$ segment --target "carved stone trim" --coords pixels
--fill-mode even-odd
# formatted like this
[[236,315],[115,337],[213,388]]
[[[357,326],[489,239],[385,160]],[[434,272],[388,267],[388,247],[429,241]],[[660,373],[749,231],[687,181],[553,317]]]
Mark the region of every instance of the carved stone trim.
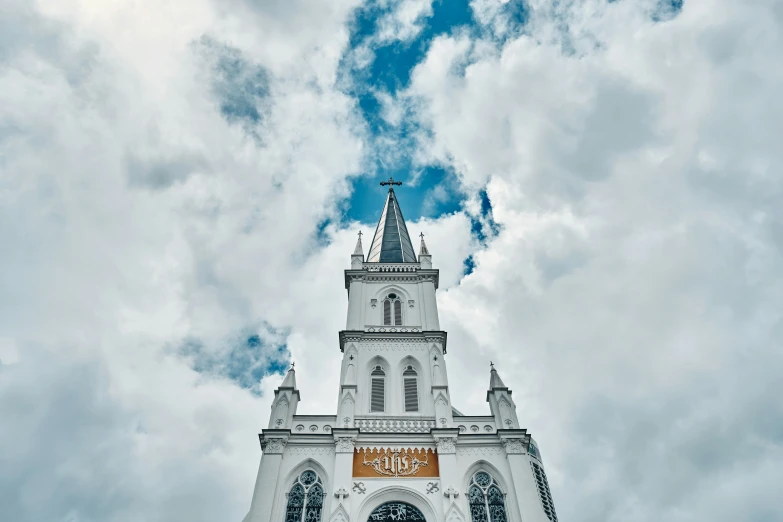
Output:
[[457,437],[441,437],[436,440],[438,454],[456,454],[456,445]]
[[261,442],[262,451],[266,454],[281,454],[284,452],[287,441],[285,438],[266,438]]
[[459,492],[452,486],[450,486],[445,490],[443,492],[444,496],[448,498],[450,502],[454,502],[455,498],[459,496]]
[[340,437],[335,440],[335,448],[337,453],[353,453],[356,439],[352,437]]
[[507,454],[527,454],[527,449],[524,443],[523,439],[505,439],[501,441],[505,449]]

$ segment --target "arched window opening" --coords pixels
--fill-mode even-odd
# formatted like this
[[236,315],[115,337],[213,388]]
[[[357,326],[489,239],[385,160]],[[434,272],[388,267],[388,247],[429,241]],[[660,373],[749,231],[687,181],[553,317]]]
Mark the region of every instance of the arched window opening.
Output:
[[323,505],[324,490],[322,482],[319,476],[313,470],[307,470],[299,475],[289,491],[285,517],[285,522],[320,522]]
[[374,509],[368,518],[368,522],[425,522],[425,518],[419,509],[412,505],[402,502],[387,502]]
[[371,387],[370,408],[370,412],[385,412],[385,373],[382,367],[378,364],[371,373]]
[[391,293],[383,300],[383,325],[398,326],[403,325],[402,316],[402,302],[399,296],[395,293]]
[[408,365],[403,372],[404,405],[406,412],[419,412],[418,395],[418,378],[416,370],[414,369],[412,365]]
[[472,477],[468,492],[468,500],[472,522],[507,522],[507,518],[505,508],[504,496],[494,479],[487,473],[483,471],[478,471]]

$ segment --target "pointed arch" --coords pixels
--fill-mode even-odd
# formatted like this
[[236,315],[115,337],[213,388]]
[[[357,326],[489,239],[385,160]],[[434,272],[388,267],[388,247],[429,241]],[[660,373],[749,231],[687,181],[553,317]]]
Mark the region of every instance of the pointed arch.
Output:
[[448,406],[448,400],[442,392],[439,392],[435,400],[435,404],[437,405],[441,405]]
[[[507,522],[519,515],[510,515],[509,513],[514,507],[514,502],[505,503],[508,494],[513,494],[500,471],[495,466],[484,460],[479,460],[469,467],[463,479],[463,491],[467,491],[467,498],[470,516],[470,522]],[[489,482],[483,476],[476,480],[479,472],[489,478]]]
[[367,497],[359,507],[357,522],[367,522],[372,512],[380,506],[388,502],[402,502],[413,506],[422,513],[426,521],[430,522],[437,520],[435,509],[430,499],[426,498],[419,492],[408,486],[392,485],[380,489]]
[[380,356],[375,356],[368,363],[366,374],[366,379],[367,385],[365,389],[369,390],[368,397],[368,411],[371,413],[382,413],[386,412],[388,403],[388,390],[389,378],[391,374],[391,368],[387,360]]
[[375,293],[374,298],[381,303],[380,310],[380,320],[378,324],[389,326],[400,326],[405,324],[405,308],[404,304],[411,298],[409,293],[400,286],[395,284],[389,284],[382,287]]
[[332,487],[325,469],[321,464],[309,457],[293,467],[286,476],[282,493],[283,497],[281,505],[283,512],[282,517],[276,519],[285,522],[322,522],[325,518],[323,512],[327,512],[329,497],[326,492],[331,491]]
[[274,414],[273,418],[276,420],[282,420],[284,423],[287,418],[289,407],[289,402],[287,397],[283,396],[275,405],[274,410]]

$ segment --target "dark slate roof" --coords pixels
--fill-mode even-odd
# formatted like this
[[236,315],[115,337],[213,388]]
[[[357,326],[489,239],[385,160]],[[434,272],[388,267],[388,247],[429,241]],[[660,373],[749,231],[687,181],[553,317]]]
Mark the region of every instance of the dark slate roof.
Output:
[[417,261],[414,251],[394,190],[390,188],[387,197],[367,258],[367,262],[396,263],[412,263]]

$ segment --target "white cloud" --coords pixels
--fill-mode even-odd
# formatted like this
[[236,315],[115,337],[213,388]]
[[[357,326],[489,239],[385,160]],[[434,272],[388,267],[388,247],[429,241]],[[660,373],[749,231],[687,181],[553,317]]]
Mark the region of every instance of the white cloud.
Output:
[[[220,372],[194,371],[182,343],[199,341],[205,356],[225,357],[250,334],[267,335],[270,347],[283,335],[297,365],[305,413],[334,412],[339,356],[336,333],[345,323],[343,275],[359,228],[370,231],[376,223],[325,228],[326,246],[313,233],[318,223],[339,219],[338,202],[348,194],[347,178],[361,174],[367,144],[353,101],[332,87],[347,40],[351,2],[204,2],[8,2],[0,29],[0,296],[0,417],[0,446],[14,449],[0,473],[0,506],[12,520],[240,520],[249,504],[259,453],[256,433],[267,423],[269,396],[282,377],[266,376],[251,393]],[[422,229],[441,275],[440,310],[448,338],[455,406],[467,412],[484,412],[485,376],[474,371],[494,359],[520,407],[520,418],[540,442],[561,520],[691,520],[780,519],[783,507],[776,495],[783,417],[775,391],[781,362],[781,182],[778,178],[782,72],[778,67],[783,13],[775,2],[688,2],[677,19],[657,25],[651,21],[658,2],[596,2],[532,2],[526,34],[500,44],[463,33],[435,41],[401,103],[433,131],[416,155],[454,168],[472,198],[467,208],[475,218],[480,207],[472,192],[485,185],[500,229],[474,257],[475,271],[462,279],[463,260],[477,248],[465,213],[407,223],[413,235]],[[267,90],[248,102],[259,114],[227,124],[214,80],[221,56],[247,75],[267,75]],[[402,2],[395,14],[399,39],[411,37],[429,15],[426,2]],[[500,7],[484,4],[487,24],[507,24]],[[280,357],[274,350],[259,350],[260,361]],[[400,120],[392,101],[386,100],[387,117]]]
[[780,57],[783,12],[772,2],[687,2],[677,19],[654,24],[655,2],[532,3],[527,33],[488,53],[487,42],[474,42],[465,35],[438,39],[414,73],[408,96],[433,135],[424,145],[436,159],[454,166],[468,186],[486,186],[501,233],[475,256],[476,271],[440,296],[443,323],[450,331],[451,381],[470,383],[455,390],[455,405],[467,411],[482,411],[484,378],[476,379],[474,368],[492,358],[515,391],[522,421],[541,443],[561,518],[602,521],[774,519],[783,515],[783,505],[767,486],[781,478],[768,464],[780,459],[783,414],[773,394],[780,364],[782,263],[779,237],[783,218],[778,202],[783,186],[774,169],[783,159],[774,137],[781,134]]

